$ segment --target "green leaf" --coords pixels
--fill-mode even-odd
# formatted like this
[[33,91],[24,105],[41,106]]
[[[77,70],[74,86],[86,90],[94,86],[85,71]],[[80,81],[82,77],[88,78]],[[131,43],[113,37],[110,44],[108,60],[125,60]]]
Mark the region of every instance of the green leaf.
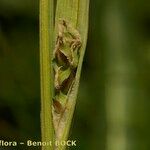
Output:
[[[54,28],[53,23],[53,0],[40,0],[40,67],[41,87],[41,132],[42,140],[43,142],[50,141],[54,142],[54,132],[53,128],[52,107],[53,87],[53,78],[52,80],[53,75],[52,62],[51,63],[52,58],[53,44],[53,32]],[[51,145],[42,147],[42,150],[53,150],[53,144]]]

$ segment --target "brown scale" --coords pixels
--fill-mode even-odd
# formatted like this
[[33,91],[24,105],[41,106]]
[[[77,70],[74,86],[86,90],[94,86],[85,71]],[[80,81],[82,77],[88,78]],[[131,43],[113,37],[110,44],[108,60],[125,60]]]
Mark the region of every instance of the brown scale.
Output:
[[[59,32],[57,37],[56,44],[54,52],[54,61],[57,65],[59,67],[63,66],[64,69],[70,67],[71,71],[71,73],[69,77],[62,82],[62,84],[56,87],[55,88],[55,95],[57,95],[60,91],[64,94],[67,95],[70,88],[74,80],[76,73],[77,67],[72,66],[71,62],[73,61],[73,55],[69,56],[71,60],[68,59],[61,51],[65,45],[66,44],[70,50],[77,51],[77,54],[79,54],[79,50],[81,46],[81,42],[80,38],[75,35],[72,34],[74,33],[66,32],[66,31],[68,27],[68,23],[67,25],[66,21],[62,20],[60,24],[59,25],[60,32]],[[54,99],[53,101],[53,105],[55,112],[59,114],[63,112],[64,109],[62,105],[58,100]],[[63,36],[66,36],[64,39]]]

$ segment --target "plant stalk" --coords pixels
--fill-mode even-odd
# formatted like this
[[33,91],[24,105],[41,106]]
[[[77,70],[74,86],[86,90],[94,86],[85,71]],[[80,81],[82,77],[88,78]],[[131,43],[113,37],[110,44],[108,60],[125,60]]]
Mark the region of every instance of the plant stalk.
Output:
[[[53,134],[54,135],[53,125],[52,116],[52,107],[53,85],[52,65],[52,60],[53,40],[53,29],[54,31],[53,24],[53,0],[40,0],[40,66],[41,86],[41,132],[42,140],[43,142],[52,141],[52,144],[54,140]],[[42,147],[42,150],[53,150],[53,143],[52,145]]]

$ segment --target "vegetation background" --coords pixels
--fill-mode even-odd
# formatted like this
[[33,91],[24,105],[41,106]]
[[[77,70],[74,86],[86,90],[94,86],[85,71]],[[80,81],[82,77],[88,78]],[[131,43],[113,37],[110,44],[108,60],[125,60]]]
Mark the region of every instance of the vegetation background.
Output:
[[[90,6],[89,27],[89,37],[84,62],[78,99],[72,128],[70,138],[77,141],[77,146],[69,149],[94,150],[100,149],[105,150],[150,150],[150,58],[150,2],[147,0],[135,0],[131,1],[115,0],[91,0]],[[38,0],[0,0],[0,139],[8,140],[25,141],[28,139],[35,140],[40,140],[40,92],[39,59],[39,39]],[[41,149],[39,148],[28,148],[25,149]],[[23,149],[19,145],[17,149]],[[5,149],[1,147],[0,149]]]

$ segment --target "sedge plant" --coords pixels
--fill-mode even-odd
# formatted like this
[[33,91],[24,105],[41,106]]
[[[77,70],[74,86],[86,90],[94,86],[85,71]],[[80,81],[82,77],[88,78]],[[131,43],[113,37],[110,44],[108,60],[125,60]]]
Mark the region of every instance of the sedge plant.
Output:
[[42,147],[42,150],[65,150],[67,147],[60,145],[56,146],[54,141],[67,141],[71,124],[76,103],[77,96],[80,79],[81,72],[83,59],[86,47],[88,28],[89,2],[89,0],[57,0],[55,11],[54,8],[54,0],[40,0],[40,65],[41,87],[41,130],[42,142],[47,142],[51,141],[53,143]]

